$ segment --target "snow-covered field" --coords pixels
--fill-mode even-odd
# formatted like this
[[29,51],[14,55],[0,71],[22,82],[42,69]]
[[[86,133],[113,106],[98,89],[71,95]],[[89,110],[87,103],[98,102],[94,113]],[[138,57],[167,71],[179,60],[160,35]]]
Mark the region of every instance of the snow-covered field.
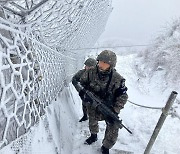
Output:
[[[74,87],[70,83],[69,87],[65,87],[63,91],[60,94],[56,101],[53,101],[47,109],[47,112],[38,125],[32,129],[31,133],[28,133],[26,142],[24,140],[24,146],[20,149],[20,153],[45,154],[45,153],[52,154],[93,154],[100,153],[99,150],[104,135],[105,127],[105,123],[100,121],[100,131],[98,135],[98,141],[92,145],[84,145],[83,142],[89,136],[88,121],[80,123],[77,121],[82,117],[81,101]],[[167,88],[163,91],[164,84],[162,81],[161,71],[156,73],[151,80],[147,80],[144,76],[136,71],[136,63],[140,64],[142,62],[136,58],[136,54],[129,54],[131,55],[118,56],[118,62],[116,68],[119,73],[126,78],[126,84],[128,88],[129,100],[135,103],[151,107],[164,107],[167,100],[172,90]],[[134,154],[143,154],[146,147],[158,120],[162,112],[160,109],[150,109],[139,107],[127,102],[126,106],[121,112],[120,117],[123,121],[124,125],[128,127],[133,133],[131,136],[125,129],[120,129],[118,140],[110,152],[112,154],[118,154],[114,149],[124,150],[134,152]],[[152,149],[152,154],[180,154],[180,119],[169,115],[166,120],[162,128]],[[15,147],[13,143],[0,151],[0,154],[7,154],[16,153],[11,149]],[[180,115],[180,105],[176,101],[174,105],[178,115]],[[176,89],[178,93],[180,90]]]

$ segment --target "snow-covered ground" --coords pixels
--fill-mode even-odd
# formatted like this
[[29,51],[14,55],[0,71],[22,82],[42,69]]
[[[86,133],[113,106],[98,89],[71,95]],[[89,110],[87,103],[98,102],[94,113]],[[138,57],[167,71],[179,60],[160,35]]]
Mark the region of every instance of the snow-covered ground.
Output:
[[[27,134],[26,140],[20,149],[20,153],[45,154],[43,153],[54,154],[93,154],[100,153],[99,151],[104,134],[105,128],[105,123],[100,121],[100,131],[98,135],[98,141],[91,145],[84,145],[83,142],[89,136],[88,121],[80,123],[78,121],[82,115],[81,101],[74,87],[70,83],[69,87],[65,87],[55,102],[55,99],[47,109],[46,114],[36,127],[32,128],[31,132]],[[162,77],[160,73],[154,75],[151,80],[147,80],[142,74],[138,74],[136,70],[136,63],[140,64],[142,61],[137,59],[136,54],[129,54],[131,55],[118,56],[118,62],[116,68],[119,73],[126,78],[126,84],[128,88],[129,100],[135,103],[152,107],[164,107],[165,104],[170,94],[172,89],[161,90],[164,86],[161,81]],[[131,136],[125,129],[120,129],[118,140],[110,152],[112,154],[118,154],[114,149],[124,150],[133,152],[136,154],[143,154],[146,147],[158,120],[162,112],[160,109],[150,109],[139,107],[127,102],[126,106],[121,112],[120,117],[123,121],[124,125],[128,127],[133,133]],[[152,154],[180,154],[180,119],[174,116],[174,118],[169,115],[166,120],[162,128],[152,149]],[[15,142],[4,148],[0,152],[0,154],[14,154],[15,145],[19,142]],[[173,107],[176,107],[177,112],[180,116],[180,105],[176,101]]]
[[[128,127],[133,131],[133,135],[129,134],[126,130],[122,129],[119,132],[118,141],[112,149],[117,149],[129,151],[133,152],[136,154],[142,154],[144,151],[151,136],[157,122],[161,114],[161,110],[144,108],[132,105],[128,102],[125,107],[121,112],[120,116],[123,120],[124,124]],[[159,85],[161,77],[157,75],[157,76],[153,78],[155,84],[148,83],[144,78],[140,79],[136,72],[135,67],[136,54],[129,55],[123,56],[118,56],[118,62],[116,68],[120,74],[126,78],[126,84],[128,88],[129,100],[135,103],[151,107],[164,107],[167,100],[171,92],[170,89],[163,93],[160,87],[163,87],[164,85]],[[180,126],[179,119],[168,116],[152,149],[152,153],[157,154],[165,154],[163,153],[172,154],[180,154],[180,145],[179,147],[180,140],[180,136],[178,135],[180,132]],[[100,148],[104,133],[105,127],[105,123],[100,121],[100,126],[99,139],[96,143],[91,146],[83,145],[84,141],[89,134],[88,128],[88,122],[84,122],[82,123],[78,123],[78,132],[75,137],[74,151],[73,154],[85,154],[96,153],[97,149]],[[110,152],[113,154],[118,153],[113,150]]]

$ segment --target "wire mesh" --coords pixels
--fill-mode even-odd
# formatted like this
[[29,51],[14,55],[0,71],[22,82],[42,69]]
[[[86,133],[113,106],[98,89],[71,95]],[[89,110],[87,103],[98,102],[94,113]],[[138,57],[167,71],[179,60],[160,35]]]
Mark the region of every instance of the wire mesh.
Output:
[[29,131],[31,127],[38,122],[41,116],[45,114],[45,107],[50,104],[52,100],[56,98],[58,93],[71,81],[71,78],[74,73],[83,66],[85,55],[90,51],[84,50],[78,51],[77,48],[88,48],[93,46],[100,35],[103,31],[108,17],[111,11],[111,0],[85,0],[60,0],[12,0],[8,1],[0,1],[0,7],[0,77],[0,149],[18,138],[20,143],[20,137]]

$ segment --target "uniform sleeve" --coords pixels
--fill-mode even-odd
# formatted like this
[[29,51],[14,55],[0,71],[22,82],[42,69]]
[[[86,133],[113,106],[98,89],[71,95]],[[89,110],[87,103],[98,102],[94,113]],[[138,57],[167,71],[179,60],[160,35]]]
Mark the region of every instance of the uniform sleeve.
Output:
[[120,87],[116,89],[114,96],[115,94],[115,101],[114,106],[113,108],[116,113],[120,113],[120,110],[124,108],[124,106],[126,103],[128,98],[127,91],[127,87],[125,85],[125,79],[122,79],[120,85]]
[[87,89],[89,82],[89,77],[90,69],[88,70],[86,70],[83,74],[80,79],[80,84],[86,89]]
[[128,97],[128,95],[126,94],[124,94],[116,98],[116,100],[114,108],[113,108],[115,112],[119,114],[121,109],[123,109],[125,104],[126,104]]
[[82,70],[78,71],[73,77],[72,80],[72,84],[73,84],[77,91],[79,91],[78,84],[80,81],[81,76],[82,76],[84,71]]

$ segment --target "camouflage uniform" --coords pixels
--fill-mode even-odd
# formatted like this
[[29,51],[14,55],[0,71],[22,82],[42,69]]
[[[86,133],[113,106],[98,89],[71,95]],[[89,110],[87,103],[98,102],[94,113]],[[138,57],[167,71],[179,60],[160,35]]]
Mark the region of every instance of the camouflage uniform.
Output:
[[[80,70],[74,75],[72,79],[72,83],[76,89],[78,92],[79,90],[78,82],[79,82],[81,77],[86,70],[85,69],[81,69],[83,70]],[[86,115],[87,115],[87,108],[83,100],[82,101],[82,106],[83,114]]]
[[[78,83],[79,82],[81,77],[86,70],[87,69],[83,69],[81,70],[80,70],[74,75],[72,79],[72,83],[78,92],[79,92],[79,88]],[[84,62],[85,66],[92,67],[96,65],[96,60],[92,58],[88,58],[85,62],[85,64]],[[87,116],[87,108],[83,100],[82,101],[82,108],[84,116]]]
[[[80,80],[81,85],[86,89],[92,92],[93,93],[102,100],[104,104],[110,108],[114,113],[119,114],[121,109],[125,107],[124,106],[126,102],[128,97],[127,92],[126,94],[127,89],[125,85],[125,80],[120,74],[116,72],[116,70],[112,67],[107,71],[103,73],[98,69],[98,66],[95,67],[90,69],[84,72]],[[98,121],[103,120],[107,121],[106,122],[106,127],[105,136],[103,140],[103,146],[109,149],[116,143],[118,135],[118,130],[119,130],[118,126],[112,123],[110,123],[105,119],[104,119],[103,115],[99,113],[96,109],[89,105],[88,107],[89,123],[89,127],[91,134],[97,134],[99,130]]]

